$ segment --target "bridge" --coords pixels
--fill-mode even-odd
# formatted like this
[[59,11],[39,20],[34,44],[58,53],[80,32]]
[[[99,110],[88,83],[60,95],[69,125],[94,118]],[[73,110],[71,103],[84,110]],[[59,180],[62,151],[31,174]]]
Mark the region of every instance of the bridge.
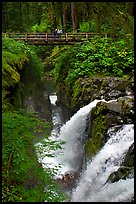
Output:
[[92,37],[98,35],[96,36],[107,37],[107,33],[69,33],[61,34],[61,36],[57,35],[59,34],[54,35],[54,33],[3,33],[4,36],[15,39],[16,40],[23,41],[31,45],[70,45],[87,40],[91,39]]

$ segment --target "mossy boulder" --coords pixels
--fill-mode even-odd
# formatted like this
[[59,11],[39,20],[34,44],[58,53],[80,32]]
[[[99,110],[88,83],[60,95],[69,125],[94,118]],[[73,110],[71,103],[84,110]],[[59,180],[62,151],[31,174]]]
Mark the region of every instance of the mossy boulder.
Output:
[[90,114],[90,119],[91,117],[90,123],[90,127],[89,137],[87,142],[85,146],[85,150],[87,159],[89,159],[93,157],[100,149],[105,143],[108,139],[107,132],[109,128],[120,125],[134,123],[134,115],[133,111],[134,107],[134,102],[132,98],[129,98],[123,97],[117,100],[112,100],[108,102],[102,101],[97,103],[96,107],[93,108]]

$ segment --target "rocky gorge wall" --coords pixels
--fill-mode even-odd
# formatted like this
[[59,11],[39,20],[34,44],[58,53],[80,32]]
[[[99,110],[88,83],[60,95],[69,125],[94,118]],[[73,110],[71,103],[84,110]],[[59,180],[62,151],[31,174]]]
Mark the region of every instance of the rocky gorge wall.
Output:
[[111,100],[116,99],[120,97],[129,96],[134,94],[134,77],[132,76],[128,78],[108,77],[97,77],[87,78],[89,77],[82,78],[78,78],[75,82],[73,86],[71,86],[63,81],[65,80],[60,80],[57,84],[57,92],[58,100],[61,105],[65,111],[69,113],[69,116],[73,115],[80,108],[88,104],[95,99],[100,99]]

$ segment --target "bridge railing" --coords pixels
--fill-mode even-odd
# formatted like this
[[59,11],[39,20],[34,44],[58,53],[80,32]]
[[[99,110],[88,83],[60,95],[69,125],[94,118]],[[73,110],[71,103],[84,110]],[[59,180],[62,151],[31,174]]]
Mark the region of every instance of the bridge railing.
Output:
[[29,41],[34,40],[43,41],[41,40],[46,41],[61,41],[59,40],[64,41],[82,41],[84,39],[89,39],[96,35],[104,37],[107,37],[107,33],[62,33],[60,37],[58,34],[54,35],[54,33],[6,33],[2,35],[18,40],[22,40]]

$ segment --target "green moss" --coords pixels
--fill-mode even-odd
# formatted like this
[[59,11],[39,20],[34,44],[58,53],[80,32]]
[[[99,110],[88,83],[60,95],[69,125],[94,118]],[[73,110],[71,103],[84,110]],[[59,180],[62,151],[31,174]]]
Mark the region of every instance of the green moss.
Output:
[[73,88],[73,92],[72,99],[71,103],[72,107],[76,106],[78,100],[83,90],[81,89],[80,82],[77,80],[74,85]]
[[107,110],[107,107],[105,103],[104,102],[101,102],[97,103],[96,107],[92,109],[91,116],[93,118],[94,118],[101,113]]
[[[41,78],[43,71],[44,66],[41,60],[37,55],[34,48],[27,45],[21,42],[18,42],[12,39],[7,38],[3,38],[2,41],[2,88],[3,94],[2,101],[4,106],[4,111],[18,109],[18,107],[20,107],[22,101],[23,89],[22,84],[26,84],[27,87],[27,83],[30,79],[34,78],[35,84],[36,86],[39,85],[35,82]],[[8,104],[6,98],[10,98]],[[6,92],[8,89],[8,95]],[[11,106],[8,106],[9,102]]]
[[15,109],[17,110],[22,107],[22,101],[24,93],[24,84],[20,82],[17,87],[15,94],[13,95],[14,105]]
[[122,109],[122,113],[123,115],[127,113],[129,111],[129,107],[126,101],[127,100],[123,100],[121,107]]
[[121,179],[125,179],[129,176],[128,175],[132,173],[134,169],[133,168],[133,167],[122,166],[115,172],[114,172],[111,174],[110,175],[107,181],[108,182],[113,182],[111,183],[116,182]]
[[105,84],[106,80],[104,79],[101,84],[98,95],[100,96],[101,94],[102,89],[104,84]]
[[100,149],[102,145],[104,140],[105,126],[105,122],[104,120],[105,118],[106,117],[101,114],[97,116],[95,120],[92,121],[91,129],[91,134],[90,138],[87,143],[86,148],[87,158],[89,159],[93,157]]

